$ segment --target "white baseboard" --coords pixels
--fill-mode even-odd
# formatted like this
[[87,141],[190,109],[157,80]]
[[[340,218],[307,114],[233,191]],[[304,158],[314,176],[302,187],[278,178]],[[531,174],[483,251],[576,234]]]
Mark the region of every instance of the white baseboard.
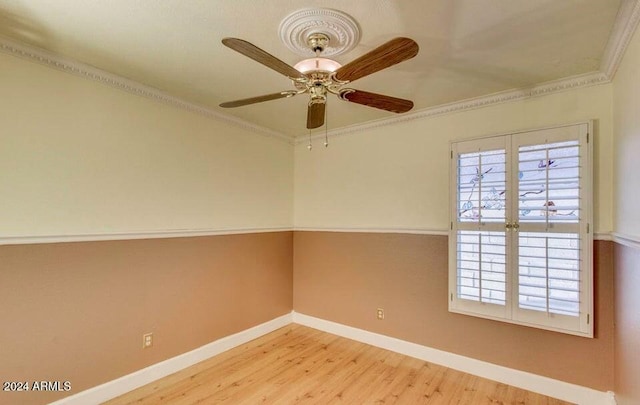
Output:
[[527,390],[581,405],[616,405],[615,398],[613,392],[602,392],[589,388],[497,365],[424,346],[379,334],[298,313],[293,312],[293,322],[361,342],[437,364]]
[[612,392],[603,392],[537,375],[496,365],[409,342],[298,313],[293,312],[251,328],[223,338],[183,354],[150,366],[135,372],[54,402],[49,405],[80,405],[101,403],[121,395],[250,341],[292,323],[296,323],[361,342],[486,378],[581,405],[615,405],[616,401]]
[[54,402],[49,405],[75,405],[98,404],[121,395],[209,358],[250,341],[292,323],[292,314],[290,313],[254,327],[220,339],[191,351],[155,364],[135,372]]

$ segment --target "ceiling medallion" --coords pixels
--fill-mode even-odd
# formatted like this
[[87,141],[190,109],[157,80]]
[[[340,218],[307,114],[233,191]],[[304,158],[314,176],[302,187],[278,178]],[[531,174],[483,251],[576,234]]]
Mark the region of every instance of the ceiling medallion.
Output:
[[290,50],[299,55],[307,57],[314,55],[314,51],[310,49],[308,40],[311,34],[322,33],[328,37],[328,45],[323,51],[323,56],[335,56],[347,52],[352,49],[360,42],[360,30],[355,20],[347,14],[337,10],[318,8],[309,8],[297,11],[284,18],[279,27],[280,38]]

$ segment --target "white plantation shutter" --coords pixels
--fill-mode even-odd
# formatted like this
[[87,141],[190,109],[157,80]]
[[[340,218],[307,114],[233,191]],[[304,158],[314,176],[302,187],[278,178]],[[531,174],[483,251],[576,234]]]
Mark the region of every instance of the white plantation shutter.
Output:
[[458,312],[592,337],[592,239],[587,227],[591,220],[591,155],[588,139],[590,124],[579,124],[555,128],[453,143],[451,177],[453,206],[450,243],[450,311]]

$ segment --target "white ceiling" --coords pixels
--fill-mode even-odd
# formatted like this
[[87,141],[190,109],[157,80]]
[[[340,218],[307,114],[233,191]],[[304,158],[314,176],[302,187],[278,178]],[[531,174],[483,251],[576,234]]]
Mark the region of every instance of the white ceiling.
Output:
[[[281,42],[278,29],[282,20],[295,11],[310,7],[323,7],[343,11],[355,19],[360,26],[361,41],[352,51],[333,58],[344,64],[397,36],[412,37],[420,46],[420,53],[413,59],[357,81],[349,87],[414,100],[414,111],[511,89],[524,88],[545,82],[599,70],[621,1],[617,0],[432,0],[428,1],[372,0],[339,1],[334,0],[110,0],[0,0],[0,35],[62,55],[155,88],[179,98],[290,136],[306,135],[306,96],[266,102],[233,109],[221,109],[218,103],[292,89],[292,83],[285,77],[222,45],[221,38],[234,37],[244,39],[292,65],[301,59]],[[333,99],[327,105],[329,127],[333,129],[387,117],[395,114]]]

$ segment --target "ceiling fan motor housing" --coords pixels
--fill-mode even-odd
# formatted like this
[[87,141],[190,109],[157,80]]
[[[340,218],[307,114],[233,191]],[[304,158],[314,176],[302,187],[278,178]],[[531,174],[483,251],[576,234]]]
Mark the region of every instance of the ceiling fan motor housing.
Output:
[[319,83],[318,85],[313,86],[309,88],[310,99],[309,104],[326,103],[326,99],[327,89],[323,83]]

